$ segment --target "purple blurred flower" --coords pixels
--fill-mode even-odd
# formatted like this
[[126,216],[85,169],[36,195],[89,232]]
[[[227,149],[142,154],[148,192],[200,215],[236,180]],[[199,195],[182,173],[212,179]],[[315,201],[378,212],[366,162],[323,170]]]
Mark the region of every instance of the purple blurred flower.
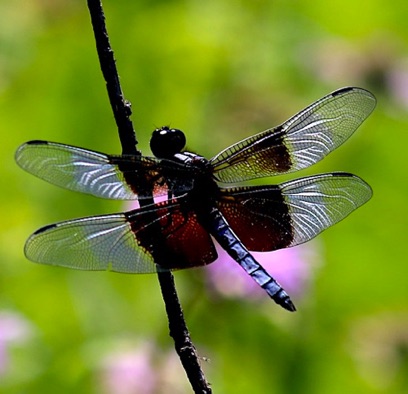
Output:
[[347,40],[336,38],[331,38],[318,41],[313,41],[305,45],[299,53],[299,62],[302,69],[306,67],[320,79],[330,84],[345,85],[362,83],[369,86],[373,84],[377,92],[381,89],[393,99],[395,103],[404,108],[408,108],[408,59],[402,45],[397,37],[390,36],[386,34],[380,34],[372,38],[363,46],[354,44]]
[[408,58],[406,58],[394,64],[392,68],[389,71],[387,80],[390,91],[395,101],[406,108],[408,108]]
[[110,394],[149,394],[154,393],[156,382],[154,367],[152,362],[153,348],[151,344],[145,343],[136,349],[130,348],[126,350],[113,352],[107,355],[102,361],[102,368],[101,381],[104,392]]
[[154,344],[147,342],[142,342],[138,345],[128,345],[124,347],[123,344],[119,344],[117,349],[109,352],[101,361],[100,385],[102,386],[101,391],[106,394],[154,394],[181,393],[188,392],[188,384],[183,377],[182,368],[180,361],[174,351],[165,352],[158,350]]
[[[309,243],[295,247],[272,252],[262,253],[253,252],[252,254],[257,261],[292,295],[301,295],[306,291],[310,283],[313,269],[318,263],[319,258],[314,246],[315,243]],[[217,245],[217,249],[219,256],[217,260],[207,268],[209,280],[209,286],[221,295],[229,297],[241,297],[257,299],[260,298],[265,298],[265,291],[258,285],[252,279],[222,248]]]
[[25,342],[32,334],[32,328],[28,322],[28,321],[18,314],[13,312],[4,312],[0,312],[0,376],[4,376],[10,367],[9,351],[9,347],[15,344],[20,344]]
[[[318,251],[316,249],[316,241],[286,249],[265,253],[261,253],[253,252],[252,254],[259,263],[292,295],[300,295],[306,292],[310,283],[313,269],[320,264],[320,259]],[[265,293],[241,267],[215,242],[219,258],[216,261],[205,268],[208,279],[208,286],[218,294],[228,297],[265,298]],[[133,202],[127,205],[126,209],[134,209],[138,208],[138,202]],[[159,201],[166,200],[163,196]]]

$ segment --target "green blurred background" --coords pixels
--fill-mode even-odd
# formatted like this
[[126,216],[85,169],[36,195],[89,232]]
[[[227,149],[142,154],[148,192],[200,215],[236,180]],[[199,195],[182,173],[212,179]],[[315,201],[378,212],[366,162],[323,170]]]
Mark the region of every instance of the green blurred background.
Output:
[[[146,155],[150,133],[155,127],[168,124],[186,131],[189,148],[209,158],[233,142],[277,124],[320,97],[342,86],[353,85],[367,88],[377,96],[378,108],[350,140],[322,162],[299,175],[338,170],[353,172],[365,179],[374,189],[374,199],[343,222],[329,230],[309,245],[319,262],[310,272],[308,290],[294,297],[299,311],[291,315],[267,300],[255,301],[217,296],[204,283],[205,269],[176,272],[176,280],[186,319],[214,393],[408,393],[408,308],[407,227],[408,67],[408,2],[404,1],[239,1],[107,1],[104,5],[111,40],[126,98],[132,102],[139,146]],[[187,393],[191,391],[168,338],[167,322],[156,277],[75,271],[32,264],[26,260],[21,249],[28,235],[42,225],[66,219],[123,210],[121,202],[105,201],[59,189],[22,172],[12,158],[18,145],[29,139],[46,139],[111,153],[121,153],[118,137],[98,63],[86,1],[1,0],[0,5],[0,116],[1,138],[0,317],[0,393]]]

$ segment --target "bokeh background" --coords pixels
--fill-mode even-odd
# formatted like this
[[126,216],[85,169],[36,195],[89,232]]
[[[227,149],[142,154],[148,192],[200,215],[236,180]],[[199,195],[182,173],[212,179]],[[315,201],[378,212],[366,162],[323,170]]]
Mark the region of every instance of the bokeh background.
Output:
[[[187,322],[214,393],[408,393],[408,288],[407,247],[408,47],[408,3],[404,1],[237,1],[220,0],[200,1],[104,1],[109,31],[126,98],[133,103],[133,119],[142,151],[149,155],[149,135],[155,127],[168,124],[186,131],[189,148],[209,158],[233,142],[278,124],[320,97],[347,84],[367,88],[377,96],[379,106],[348,143],[301,175],[338,170],[353,172],[365,179],[374,189],[374,198],[351,216],[306,245],[284,253],[260,257],[270,271],[287,286],[299,310],[293,315],[279,308],[263,294],[255,293],[244,276],[231,277],[233,263],[216,262],[213,267],[176,272],[175,277]],[[0,269],[0,393],[127,393],[150,394],[191,392],[168,335],[167,321],[156,277],[79,271],[37,265],[26,261],[22,251],[26,236],[42,225],[76,217],[115,212],[129,207],[120,202],[105,201],[60,189],[32,177],[15,166],[13,155],[19,144],[31,139],[51,140],[111,153],[120,153],[120,144],[99,68],[86,1],[2,0],[0,4],[0,180],[1,184]],[[272,184],[282,179],[261,180]]]

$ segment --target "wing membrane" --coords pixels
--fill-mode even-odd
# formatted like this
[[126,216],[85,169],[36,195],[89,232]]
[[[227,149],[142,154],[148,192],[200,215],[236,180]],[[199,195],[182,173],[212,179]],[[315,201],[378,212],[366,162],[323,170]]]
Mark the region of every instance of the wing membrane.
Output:
[[[43,227],[30,236],[25,246],[25,253],[27,258],[35,262],[84,270],[108,270],[127,273],[151,273],[159,271],[197,266],[207,264],[215,260],[217,256],[214,246],[210,237],[198,223],[192,213],[188,216],[182,215],[179,204],[167,201],[125,213],[90,217],[67,221]],[[158,266],[155,262],[157,258],[161,258],[162,265]]]
[[188,168],[179,163],[138,156],[113,156],[72,146],[44,141],[31,141],[20,146],[15,155],[16,161],[24,170],[48,182],[67,189],[109,199],[130,200],[148,198],[152,192],[155,196],[166,195],[170,189],[178,195],[191,189],[194,184]]
[[328,173],[294,180],[275,186],[265,186],[241,188],[229,190],[223,188],[223,196],[219,202],[219,208],[236,234],[248,249],[254,251],[269,251],[296,245],[303,243],[315,237],[321,232],[344,218],[371,198],[372,192],[370,186],[358,177],[347,173]]
[[332,93],[315,102],[276,128],[270,129],[241,141],[231,146],[220,153],[211,160],[214,167],[215,176],[220,182],[232,183],[260,177],[264,177],[296,171],[307,167],[319,161],[347,140],[374,109],[376,102],[375,97],[368,91],[358,88],[343,88]]

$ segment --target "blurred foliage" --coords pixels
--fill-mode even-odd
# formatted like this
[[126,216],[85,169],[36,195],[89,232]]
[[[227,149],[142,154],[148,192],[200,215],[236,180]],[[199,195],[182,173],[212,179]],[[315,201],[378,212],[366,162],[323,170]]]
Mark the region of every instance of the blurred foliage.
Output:
[[[373,186],[375,198],[345,221],[321,235],[312,245],[320,250],[322,265],[314,272],[313,285],[306,294],[297,297],[298,312],[292,315],[276,307],[269,299],[258,303],[213,296],[203,283],[204,269],[175,273],[178,289],[192,337],[203,357],[203,366],[215,393],[406,393],[408,389],[408,298],[406,249],[407,235],[408,186],[405,157],[408,144],[408,3],[400,0],[394,2],[316,1],[217,0],[129,1],[104,1],[107,23],[126,98],[132,102],[139,146],[147,155],[149,136],[154,127],[168,124],[186,131],[189,148],[209,157],[235,141],[279,123],[318,98],[341,86],[354,85],[369,89],[378,97],[378,108],[351,139],[328,158],[300,175],[336,170],[349,171],[359,175]],[[113,393],[104,383],[104,357],[123,347],[128,350],[139,343],[154,343],[156,363],[173,350],[156,276],[136,276],[107,273],[81,272],[32,264],[22,254],[23,242],[32,231],[47,223],[82,216],[113,212],[124,209],[120,202],[104,201],[58,189],[20,171],[12,157],[18,145],[29,139],[46,139],[111,153],[120,153],[120,146],[99,66],[86,1],[3,0],[0,4],[0,125],[2,132],[1,154],[0,303],[0,393]],[[169,376],[163,383],[154,393],[191,392],[177,360]]]

